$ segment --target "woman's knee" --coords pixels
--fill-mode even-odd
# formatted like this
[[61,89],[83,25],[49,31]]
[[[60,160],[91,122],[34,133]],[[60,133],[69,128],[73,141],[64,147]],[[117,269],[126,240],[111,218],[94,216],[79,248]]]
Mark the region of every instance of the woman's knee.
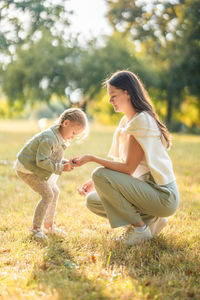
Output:
[[100,203],[101,202],[98,195],[96,191],[93,191],[91,192],[87,195],[85,204],[88,209],[92,211],[93,211],[93,208],[97,206],[96,205]]
[[92,192],[88,194],[86,198],[85,204],[88,209],[92,209],[91,208],[93,205],[93,199],[92,195],[93,193]]
[[92,174],[92,179],[94,183],[100,179],[104,178],[107,169],[104,167],[99,167],[95,169]]
[[177,209],[177,206],[172,205],[168,206],[164,206],[164,205],[158,209],[155,213],[155,216],[160,217],[168,217],[173,215],[173,213],[174,215]]
[[177,209],[177,207],[173,207],[175,206],[171,207],[167,209],[163,212],[162,217],[168,217],[173,215],[173,213],[174,215]]

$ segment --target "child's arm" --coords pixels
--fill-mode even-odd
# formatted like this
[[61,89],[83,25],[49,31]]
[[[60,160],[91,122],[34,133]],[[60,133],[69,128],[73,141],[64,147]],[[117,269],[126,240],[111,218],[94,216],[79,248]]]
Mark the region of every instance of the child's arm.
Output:
[[45,138],[40,143],[37,150],[36,157],[36,162],[37,166],[50,172],[60,175],[62,172],[63,171],[69,171],[73,170],[73,168],[72,164],[69,163],[71,162],[65,162],[63,165],[63,162],[57,163],[50,159],[52,152],[53,147],[53,143],[51,139]]
[[62,159],[62,164],[68,163],[69,161],[70,160],[64,159]]

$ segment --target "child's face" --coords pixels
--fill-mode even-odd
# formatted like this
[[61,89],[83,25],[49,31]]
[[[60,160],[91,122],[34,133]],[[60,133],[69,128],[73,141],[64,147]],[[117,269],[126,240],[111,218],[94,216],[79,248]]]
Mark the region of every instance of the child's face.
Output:
[[65,140],[66,141],[70,139],[72,139],[77,135],[81,134],[83,132],[84,128],[82,125],[75,123],[77,122],[72,122],[68,120],[65,120],[62,125],[60,132],[62,136]]

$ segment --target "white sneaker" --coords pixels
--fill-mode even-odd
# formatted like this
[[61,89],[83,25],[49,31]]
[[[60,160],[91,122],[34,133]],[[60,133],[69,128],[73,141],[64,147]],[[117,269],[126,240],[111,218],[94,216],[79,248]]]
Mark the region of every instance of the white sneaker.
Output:
[[151,229],[152,236],[155,236],[159,234],[163,228],[167,225],[168,221],[167,218],[155,217],[151,222],[149,225],[150,231]]
[[48,240],[48,238],[39,228],[37,229],[33,229],[31,230],[32,236],[35,240],[40,241],[44,241]]
[[66,231],[62,229],[58,228],[54,225],[53,226],[48,228],[48,229],[44,227],[43,230],[43,232],[47,235],[54,235],[63,236],[67,235]]
[[150,230],[149,226],[146,227],[144,231],[140,232],[135,230],[134,227],[135,226],[129,226],[129,227],[125,233],[118,239],[116,240],[128,245],[132,245],[143,242],[143,241],[152,239],[153,237]]

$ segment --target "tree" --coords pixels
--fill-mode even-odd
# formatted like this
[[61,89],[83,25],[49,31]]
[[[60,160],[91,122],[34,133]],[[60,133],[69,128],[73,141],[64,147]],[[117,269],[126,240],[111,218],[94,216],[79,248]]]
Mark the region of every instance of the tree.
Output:
[[28,0],[24,1],[6,0],[2,0],[0,4],[0,50],[8,55],[13,56],[15,51],[16,47],[25,43],[31,43],[35,41],[40,37],[41,31],[45,29],[50,32],[52,36],[62,37],[64,40],[66,30],[69,25],[69,15],[73,12],[66,10],[66,1],[62,0],[57,1],[43,0]]
[[6,69],[3,73],[2,86],[4,92],[8,97],[11,104],[16,101],[20,100],[22,107],[26,102],[34,103],[36,100],[49,102],[52,94],[57,94],[60,98],[60,102],[64,97],[65,101],[62,104],[66,103],[65,88],[70,85],[77,70],[75,68],[77,58],[78,59],[80,50],[78,46],[74,45],[67,46],[60,38],[53,38],[48,33],[44,33],[43,37],[35,43],[31,45],[26,49],[19,48],[16,53],[17,59],[8,64]]
[[73,64],[78,56],[77,38],[72,39],[68,34],[69,20],[69,16],[72,12],[68,9],[64,0],[55,1],[47,0],[26,0],[28,1],[3,0],[0,4],[0,43],[1,59],[4,58],[0,63],[2,67],[0,73],[2,89],[6,94],[11,105],[16,101],[20,102],[22,107],[27,101],[32,103],[37,100],[49,102],[52,94],[55,93],[62,99],[66,100],[65,89],[73,76],[74,70]]
[[159,80],[156,68],[154,69],[148,56],[142,60],[135,50],[135,46],[120,34],[116,32],[114,35],[106,38],[104,46],[100,47],[94,44],[90,46],[82,57],[80,61],[80,74],[79,85],[87,95],[91,98],[97,93],[99,92],[102,87],[102,85],[106,78],[111,75],[111,73],[124,69],[128,69],[136,73],[143,81],[147,88],[152,85],[152,72],[156,80]]
[[173,107],[179,105],[182,100],[181,96],[183,89],[187,86],[191,92],[199,97],[200,93],[200,69],[199,65],[200,57],[200,38],[199,34],[200,30],[200,11],[199,0],[187,0],[167,1],[155,0],[151,2],[145,0],[141,1],[123,0],[107,0],[109,8],[108,15],[108,19],[115,30],[122,32],[126,35],[131,36],[134,41],[139,40],[148,53],[151,54],[155,62],[160,65],[160,71],[162,82],[162,87],[165,91],[168,104],[167,122],[171,123],[172,111]]
[[79,65],[80,69],[76,79],[77,85],[79,87],[83,90],[83,92],[89,99],[93,99],[100,91],[105,80],[112,73],[123,69],[127,69],[136,73],[141,79],[147,88],[153,85],[159,85],[159,75],[155,67],[153,67],[148,55],[144,58],[141,59],[140,55],[136,52],[135,47],[132,42],[129,41],[125,38],[119,33],[115,33],[114,35],[106,38],[103,46],[99,47],[95,42],[90,44],[81,57]]

